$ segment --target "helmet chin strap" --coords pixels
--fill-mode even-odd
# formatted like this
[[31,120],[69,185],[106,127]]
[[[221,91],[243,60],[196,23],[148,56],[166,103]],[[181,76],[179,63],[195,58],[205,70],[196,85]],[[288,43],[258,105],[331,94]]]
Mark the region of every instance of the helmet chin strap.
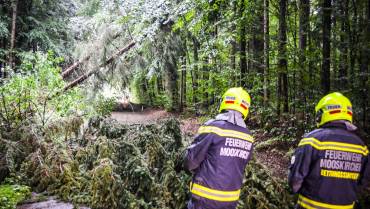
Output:
[[320,124],[322,119],[323,112],[324,111],[320,109],[316,114],[316,124]]

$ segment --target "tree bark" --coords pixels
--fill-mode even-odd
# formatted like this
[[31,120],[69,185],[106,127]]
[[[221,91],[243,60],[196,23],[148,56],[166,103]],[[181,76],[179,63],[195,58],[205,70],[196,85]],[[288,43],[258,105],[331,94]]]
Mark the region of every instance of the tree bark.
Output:
[[280,14],[279,15],[279,34],[278,32],[279,42],[278,50],[279,54],[278,71],[279,78],[278,79],[278,96],[277,100],[278,100],[277,114],[280,115],[280,109],[281,101],[283,104],[283,112],[287,112],[289,111],[288,100],[288,93],[287,62],[286,52],[287,34],[287,25],[286,20],[287,4],[287,0],[280,0],[279,3]]
[[269,97],[269,93],[268,89],[269,85],[269,44],[270,40],[269,33],[269,0],[264,0],[264,21],[263,25],[264,33],[264,55],[263,78],[263,91],[264,105],[266,108],[268,101]]
[[12,4],[12,20],[11,35],[10,40],[9,57],[9,62],[8,64],[11,69],[13,69],[15,64],[14,61],[14,50],[15,46],[16,32],[16,26],[17,12],[18,0],[13,0],[11,6]]
[[132,41],[126,46],[118,51],[112,56],[110,58],[100,65],[99,64],[99,69],[96,70],[96,69],[88,71],[88,72],[81,76],[76,79],[68,84],[64,87],[64,91],[65,91],[78,85],[88,78],[92,75],[98,72],[100,68],[102,68],[108,65],[114,61],[115,59],[131,49],[131,48],[135,46],[136,42]]
[[322,7],[323,13],[323,22],[322,26],[323,34],[323,42],[322,53],[323,59],[322,63],[321,76],[321,85],[322,93],[325,94],[329,93],[330,89],[330,48],[331,26],[331,0],[324,0]]

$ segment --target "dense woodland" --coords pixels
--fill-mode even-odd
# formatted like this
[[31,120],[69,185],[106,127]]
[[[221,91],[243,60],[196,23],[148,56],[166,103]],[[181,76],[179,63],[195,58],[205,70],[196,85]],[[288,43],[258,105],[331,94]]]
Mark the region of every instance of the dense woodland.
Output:
[[[269,136],[277,136],[291,139],[288,145],[296,145],[301,135],[315,128],[314,107],[320,98],[330,92],[339,91],[351,99],[354,109],[354,121],[365,141],[369,144],[370,118],[370,4],[369,0],[223,0],[63,0],[0,0],[0,133],[0,150],[7,150],[5,155],[0,153],[0,180],[22,168],[21,163],[40,143],[27,137],[52,141],[49,131],[54,127],[57,133],[57,124],[65,128],[66,136],[58,135],[61,141],[67,140],[67,135],[77,131],[72,126],[79,126],[83,123],[75,118],[71,126],[65,121],[76,117],[88,118],[110,114],[115,102],[124,97],[129,97],[132,102],[165,109],[191,116],[208,116],[216,113],[222,93],[230,87],[243,86],[252,96],[250,126],[268,132]],[[33,144],[28,148],[14,149],[21,141]],[[120,93],[108,97],[106,87]],[[1,159],[7,159],[8,169],[2,169]],[[24,138],[21,133],[28,133]]]
[[164,106],[173,110],[192,109],[197,112],[200,107],[207,110],[210,105],[217,104],[220,96],[225,89],[231,86],[243,86],[251,93],[255,109],[274,115],[292,114],[307,123],[311,122],[314,104],[326,92],[341,91],[353,101],[356,114],[355,121],[366,130],[369,126],[369,61],[370,51],[369,1],[310,1],[306,0],[288,1],[225,1],[221,0],[209,1],[101,1],[97,0],[85,1],[72,0],[64,1],[3,1],[1,3],[0,33],[1,45],[0,57],[3,80],[9,78],[15,73],[19,73],[22,61],[31,53],[52,51],[59,57],[63,58],[61,66],[69,72],[63,75],[66,80],[71,82],[81,76],[90,77],[87,82],[77,82],[89,88],[99,89],[103,83],[107,83],[119,89],[129,86],[141,103],[157,106]]

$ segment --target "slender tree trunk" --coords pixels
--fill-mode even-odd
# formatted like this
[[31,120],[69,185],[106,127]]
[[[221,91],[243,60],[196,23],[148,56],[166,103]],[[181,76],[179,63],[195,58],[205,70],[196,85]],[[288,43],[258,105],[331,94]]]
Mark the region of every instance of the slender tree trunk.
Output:
[[355,76],[356,78],[355,70],[355,66],[358,55],[358,51],[359,45],[358,40],[360,32],[359,33],[358,24],[358,19],[357,6],[356,1],[352,0],[351,10],[353,11],[352,18],[352,23],[353,21],[352,27],[349,23],[348,25],[349,39],[349,60],[350,58],[349,65],[349,81],[348,85],[351,89],[355,88],[354,83],[355,85]]
[[9,67],[13,69],[15,64],[14,61],[14,50],[15,46],[16,32],[16,26],[17,12],[18,0],[13,0],[12,3],[12,18],[11,35],[10,40],[9,57]]
[[348,14],[348,0],[342,0],[338,2],[339,4],[340,10],[339,8],[340,14],[340,23],[341,29],[340,36],[339,53],[340,51],[339,60],[339,71],[338,75],[339,83],[339,88],[343,90],[343,89],[347,89],[348,79],[348,43],[349,45],[348,34],[349,19]]
[[264,105],[266,108],[268,101],[269,97],[269,93],[268,89],[269,85],[269,44],[270,40],[269,33],[269,0],[264,0],[264,22],[263,26],[264,30],[264,69],[263,75],[264,75],[263,83]]
[[163,91],[163,89],[162,76],[160,73],[156,78],[157,82],[156,80],[157,88],[158,95],[159,93],[160,95]]
[[185,55],[182,59],[181,72],[181,87],[180,104],[180,111],[182,111],[184,106],[186,106],[186,71],[187,63]]
[[310,5],[310,0],[300,0],[299,3],[299,47],[300,51],[299,55],[300,75],[300,81],[301,79],[300,88],[301,94],[303,98],[303,102],[302,100],[304,106],[303,111],[304,111],[304,115],[306,115],[307,93],[306,91],[308,82],[307,77],[306,51],[307,47],[307,40],[309,31],[309,27]]
[[278,51],[279,55],[278,72],[279,72],[278,87],[278,103],[277,114],[280,115],[280,107],[281,101],[282,99],[283,107],[283,112],[287,112],[289,111],[288,100],[288,89],[287,66],[286,48],[287,38],[287,32],[286,34],[287,28],[286,18],[287,8],[287,0],[280,0],[279,3],[280,14],[279,15],[279,35],[278,33],[279,41]]
[[330,52],[331,22],[331,0],[324,0],[322,7],[323,11],[323,22],[322,26],[323,34],[323,46],[322,51],[323,59],[321,73],[321,84],[322,92],[325,94],[329,93],[330,89]]
[[241,0],[240,11],[240,18],[241,18],[239,35],[240,41],[239,45],[240,51],[240,61],[241,85],[242,87],[246,87],[247,69],[246,49],[247,42],[246,39],[246,26],[244,18],[245,5],[245,1],[243,0]]
[[[253,59],[251,63],[251,69],[261,75],[263,74],[263,66],[262,68],[264,61],[263,57],[264,51],[264,0],[254,0],[255,6],[255,17],[256,15],[255,20],[253,24],[252,31],[251,31],[253,39],[252,40],[252,49]],[[261,76],[261,83],[263,83],[263,80]]]
[[192,37],[193,43],[193,50],[194,62],[194,66],[192,74],[192,78],[193,96],[193,103],[195,107],[196,109],[197,107],[197,101],[198,83],[198,74],[199,56],[198,54],[199,44],[196,38],[194,37]]
[[208,62],[208,57],[204,57],[202,69],[203,73],[203,84],[204,82],[203,89],[204,95],[203,105],[204,107],[208,107],[209,105],[209,96],[208,92],[209,74],[209,69],[208,65],[209,61]]
[[[236,35],[233,37],[233,41],[231,43],[230,62],[230,66],[233,72],[233,75],[237,74],[236,73],[236,63],[237,45],[237,39]],[[238,11],[238,3],[239,2],[235,1],[233,3],[234,18],[237,19]],[[237,33],[237,24],[234,23],[231,30],[233,34],[238,34]],[[237,80],[237,76],[233,76],[233,78],[234,79],[230,80],[229,85],[232,86],[236,85],[235,81]]]

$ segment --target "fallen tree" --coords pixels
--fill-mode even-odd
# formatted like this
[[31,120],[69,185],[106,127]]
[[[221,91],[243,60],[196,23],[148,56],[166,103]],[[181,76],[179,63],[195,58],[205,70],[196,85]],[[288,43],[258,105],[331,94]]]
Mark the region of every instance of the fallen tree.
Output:
[[[91,55],[89,55],[85,57],[81,60],[79,60],[71,65],[69,67],[62,71],[61,76],[62,74],[63,79],[65,79],[73,72],[82,64],[88,61],[91,57]],[[110,39],[113,40],[114,40],[118,38],[119,36],[120,38],[121,33],[117,33]]]
[[[56,195],[63,200],[79,204],[85,204],[92,208],[107,209],[123,208],[130,209],[185,209],[190,194],[188,186],[192,177],[183,171],[177,173],[174,168],[179,155],[190,139],[184,139],[179,128],[179,122],[174,119],[168,119],[145,125],[122,125],[111,119],[104,119],[96,118],[91,120],[84,127],[84,131],[76,135],[80,129],[75,121],[51,124],[43,136],[43,140],[35,139],[33,144],[34,148],[28,155],[18,168],[17,175],[22,179],[21,183],[32,186],[35,191],[40,192],[46,191],[49,195]],[[241,194],[238,209],[266,208],[273,209],[288,209],[293,208],[294,201],[293,196],[289,194],[285,183],[271,176],[266,169],[254,160],[247,167],[245,176],[246,182]],[[29,141],[26,142],[18,146],[29,146]]]
[[[119,50],[103,63],[97,67],[99,68],[97,69],[91,70],[82,75],[65,86],[63,90],[65,91],[76,86],[84,81],[92,75],[98,72],[101,68],[105,67],[110,64],[117,58],[123,54],[128,51],[136,45],[136,43],[135,41],[131,41],[128,45],[124,47]],[[65,76],[66,76],[72,72],[78,65],[86,60],[86,61],[91,58],[89,56],[80,62],[78,62],[73,65],[65,71]]]
[[89,60],[91,56],[88,56],[84,58],[83,59],[76,62],[63,71],[61,75],[62,75],[63,79],[66,79],[71,73],[77,69],[77,67]]

